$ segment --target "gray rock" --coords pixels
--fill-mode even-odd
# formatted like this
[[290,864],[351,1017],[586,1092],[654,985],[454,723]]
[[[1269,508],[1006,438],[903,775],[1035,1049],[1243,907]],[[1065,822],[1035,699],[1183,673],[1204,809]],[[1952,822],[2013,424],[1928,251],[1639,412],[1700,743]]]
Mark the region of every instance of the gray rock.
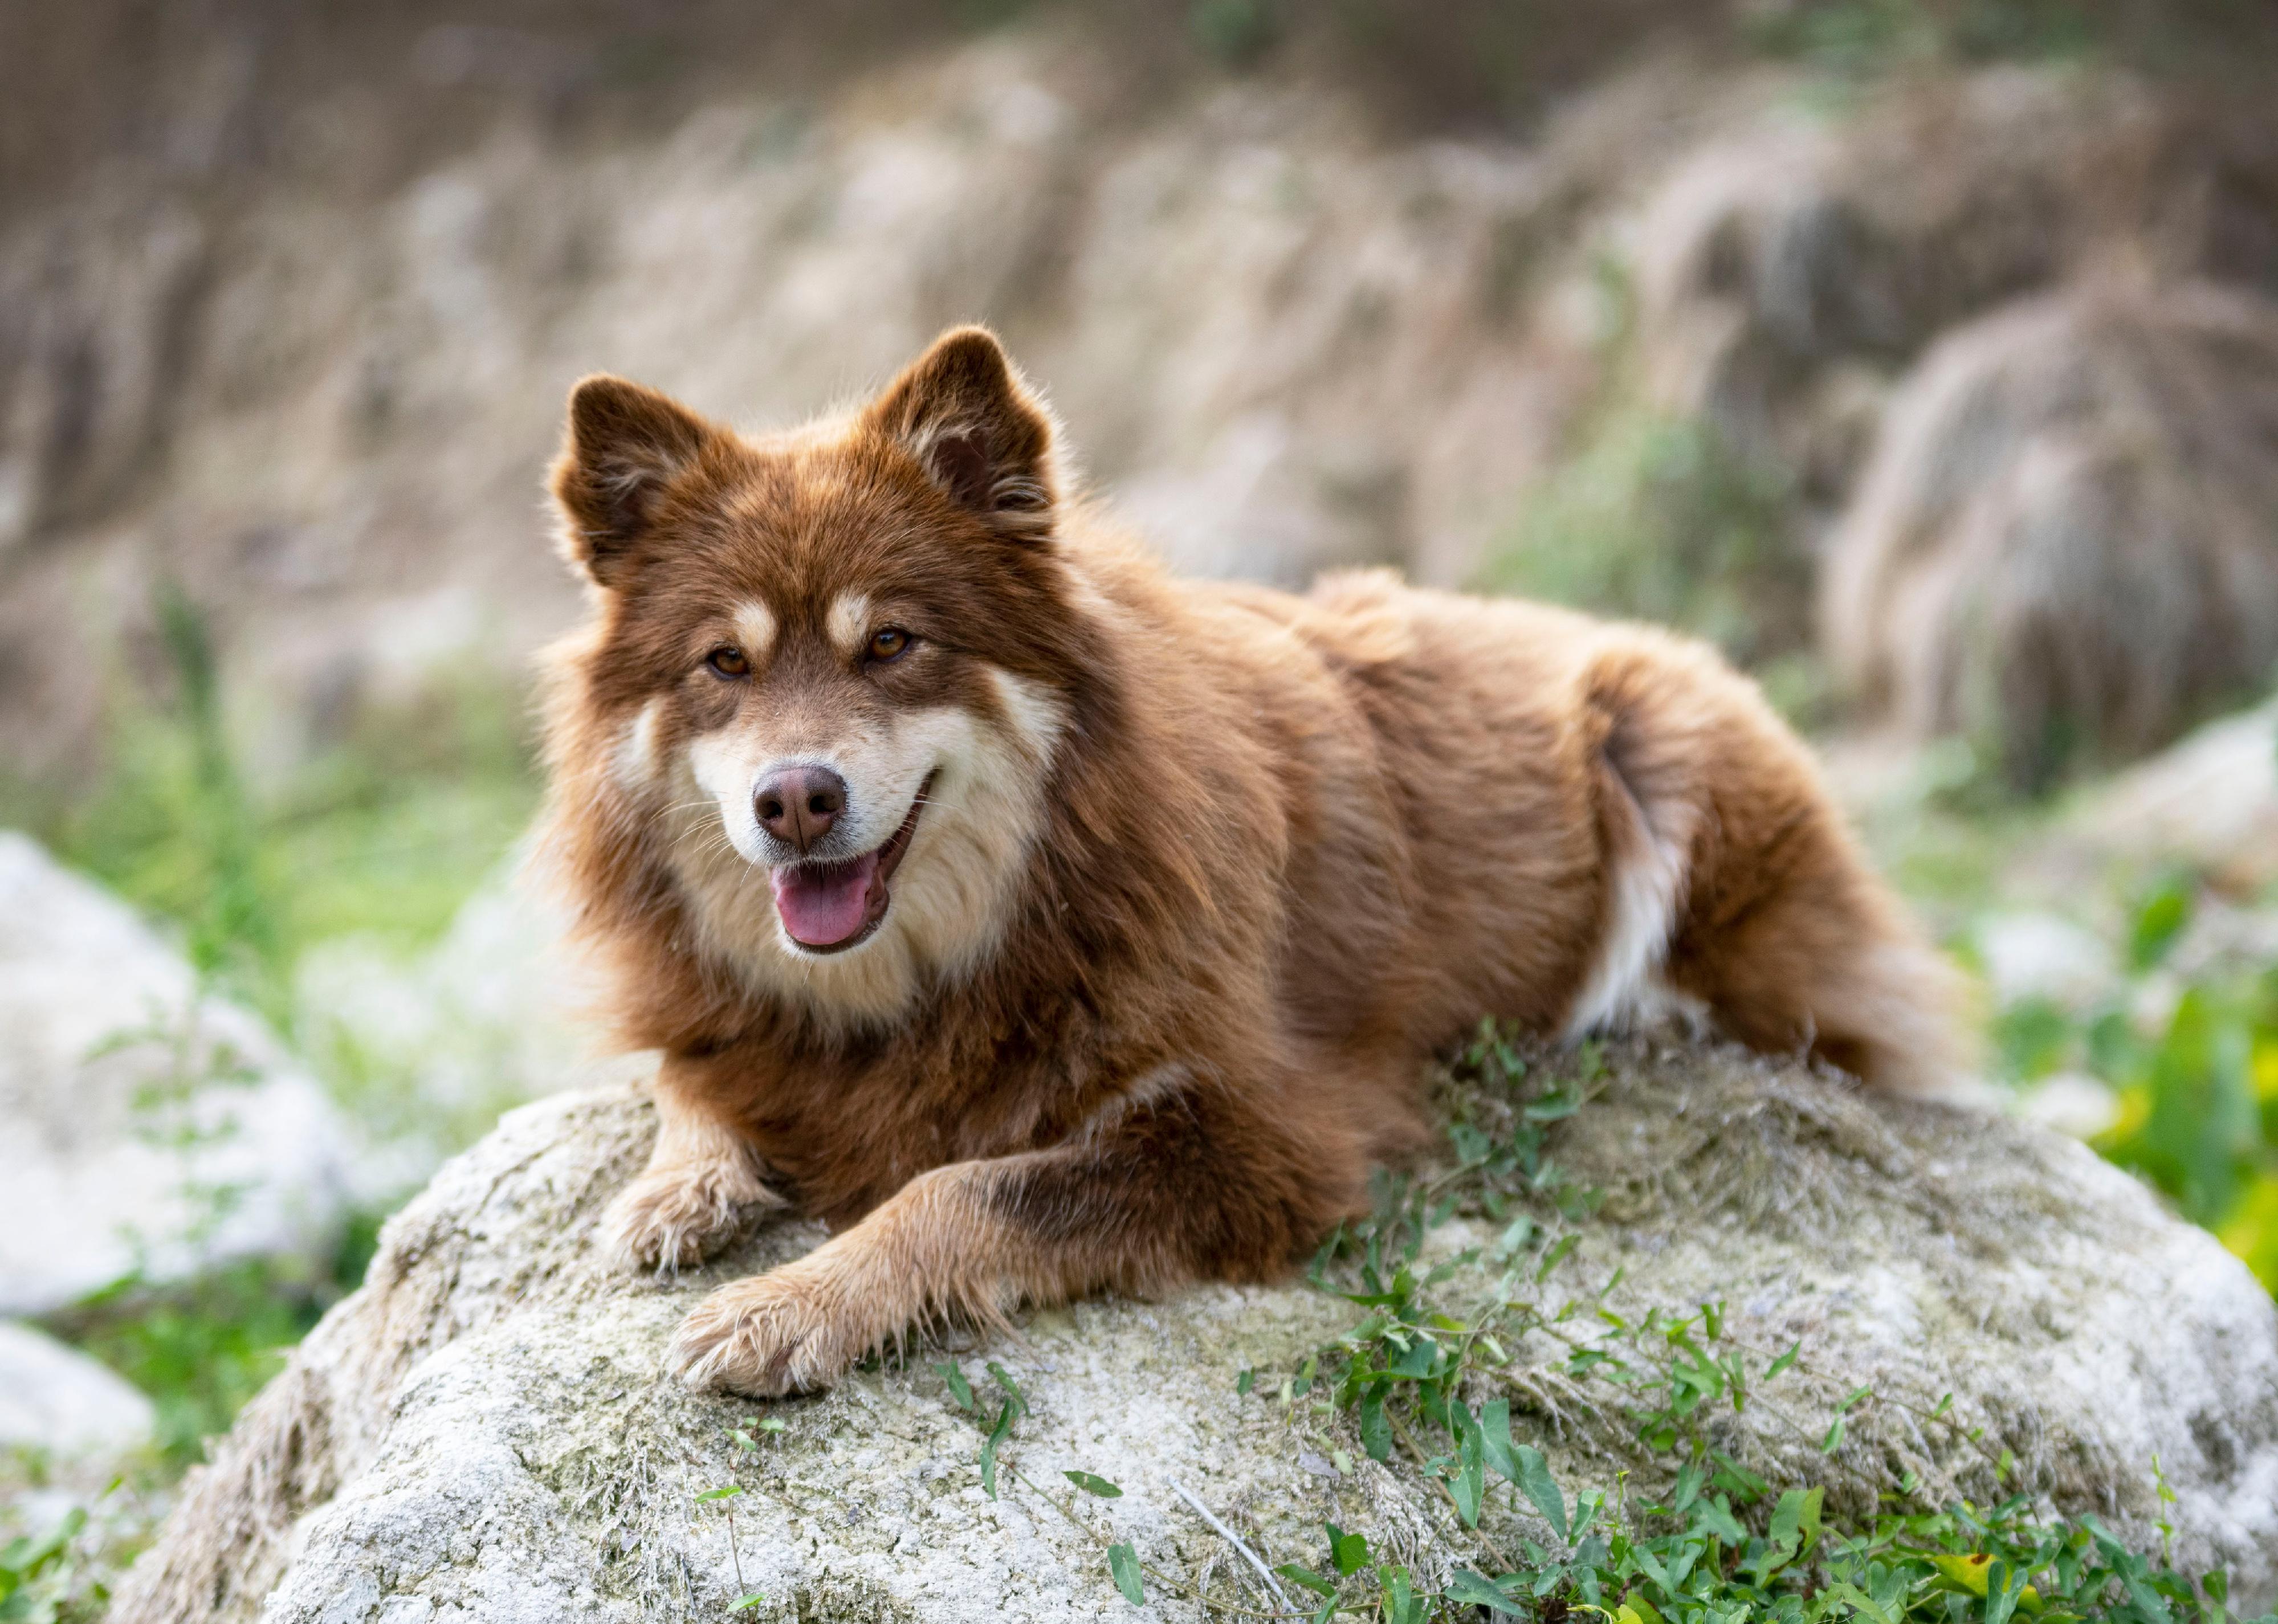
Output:
[[0,1320],[0,1450],[22,1447],[60,1460],[106,1458],[126,1454],[149,1442],[156,1423],[153,1407],[145,1396],[106,1367],[29,1326]]
[[[515,1111],[390,1224],[366,1286],[331,1313],[185,1491],[161,1539],[129,1575],[112,1617],[120,1624],[256,1618],[272,1623],[719,1618],[741,1585],[766,1593],[761,1619],[1046,1620],[1124,1616],[1097,1546],[1009,1478],[993,1503],[977,1482],[977,1430],[949,1405],[929,1350],[856,1373],[829,1394],[773,1405],[684,1392],[660,1364],[669,1329],[705,1289],[814,1245],[813,1226],[768,1228],[724,1261],[668,1285],[612,1273],[593,1244],[600,1210],[644,1160],[654,1119],[642,1094],[622,1087],[552,1098]],[[1720,1446],[1785,1482],[1827,1482],[1840,1506],[1914,1470],[1936,1491],[1988,1493],[1991,1454],[2011,1449],[2026,1486],[2153,1544],[2155,1452],[2173,1489],[2177,1564],[2194,1572],[2221,1559],[2251,1600],[2278,1580],[2278,1311],[2240,1265],[2124,1175],[2056,1136],[1938,1107],[1861,1097],[1827,1077],[1714,1049],[1622,1046],[1597,1097],[1557,1128],[1552,1153],[1604,1199],[1545,1291],[1596,1294],[1624,1314],[1724,1300],[1730,1334],[1756,1348],[1805,1347],[1777,1400],[1718,1421]],[[1105,1300],[1028,1315],[1018,1338],[957,1355],[977,1386],[993,1358],[1018,1379],[1033,1405],[1004,1459],[1040,1484],[1080,1468],[1120,1483],[1124,1498],[1077,1508],[1164,1570],[1235,1595],[1242,1563],[1182,1498],[1189,1492],[1276,1561],[1317,1555],[1322,1519],[1362,1529],[1433,1575],[1474,1550],[1410,1468],[1371,1462],[1341,1418],[1275,1397],[1280,1380],[1355,1311],[1296,1282],[1272,1289],[1204,1288],[1158,1305]],[[1567,1487],[1605,1486],[1625,1467],[1640,1495],[1668,1466],[1641,1458],[1539,1333],[1499,1379]],[[1875,1389],[1831,1461],[1816,1446],[1832,1408],[1856,1385]],[[1920,1417],[1948,1391],[1961,1422],[1987,1428],[1984,1454]],[[728,1430],[761,1414],[785,1423],[747,1455]],[[1541,1532],[1497,1500],[1491,1532]],[[1460,1217],[1438,1231],[1443,1251],[1481,1238]],[[731,1482],[744,1489],[726,1507],[695,1497]],[[1189,1605],[1158,1594],[1154,1616],[1189,1617]],[[1245,1366],[1268,1374],[1244,1397],[1233,1379]]]
[[2101,786],[2069,818],[2063,832],[2092,860],[2122,859],[2141,865],[2184,864],[2197,869],[2226,891],[2249,896],[2278,879],[2278,701],[2268,701],[2249,711],[2215,721]]
[[2118,1123],[2122,1109],[2119,1094],[2106,1081],[2082,1071],[2060,1071],[2038,1080],[2016,1096],[2014,1112],[2022,1120],[2083,1141],[2091,1141]]
[[57,865],[27,836],[0,829],[0,1166],[8,1170],[0,1207],[0,1314],[35,1314],[63,1305],[137,1269],[150,1279],[180,1278],[227,1258],[310,1251],[330,1237],[341,1213],[348,1152],[345,1129],[321,1088],[288,1064],[276,1039],[248,1011],[202,993],[193,971],[119,900]]
[[1995,1005],[2004,1008],[2029,999],[2046,1000],[2075,1012],[2091,1010],[2114,995],[2122,986],[2115,953],[2106,939],[2059,914],[2034,911],[2011,911],[1988,914],[1975,923],[1972,934]]

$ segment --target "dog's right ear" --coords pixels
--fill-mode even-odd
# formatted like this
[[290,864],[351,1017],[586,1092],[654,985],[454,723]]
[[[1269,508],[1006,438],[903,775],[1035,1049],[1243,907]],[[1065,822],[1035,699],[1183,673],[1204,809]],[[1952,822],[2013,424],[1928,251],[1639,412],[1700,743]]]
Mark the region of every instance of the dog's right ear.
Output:
[[694,466],[718,430],[657,391],[605,373],[583,378],[570,393],[564,446],[552,470],[551,489],[562,514],[561,545],[565,556],[603,588],[616,584],[674,481]]

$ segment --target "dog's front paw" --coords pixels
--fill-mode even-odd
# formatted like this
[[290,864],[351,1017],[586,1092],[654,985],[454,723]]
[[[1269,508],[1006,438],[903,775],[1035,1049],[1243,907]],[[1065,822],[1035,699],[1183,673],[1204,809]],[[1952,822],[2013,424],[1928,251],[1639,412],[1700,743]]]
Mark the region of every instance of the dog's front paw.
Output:
[[734,1238],[753,1208],[782,1208],[785,1202],[761,1181],[747,1161],[722,1159],[649,1170],[620,1193],[604,1216],[602,1232],[610,1253],[624,1268],[669,1269],[695,1263]]
[[714,1291],[689,1315],[674,1338],[669,1361],[687,1385],[699,1390],[722,1390],[759,1397],[772,1397],[827,1386],[873,1346],[880,1334],[872,1314],[829,1269],[815,1266],[810,1257]]

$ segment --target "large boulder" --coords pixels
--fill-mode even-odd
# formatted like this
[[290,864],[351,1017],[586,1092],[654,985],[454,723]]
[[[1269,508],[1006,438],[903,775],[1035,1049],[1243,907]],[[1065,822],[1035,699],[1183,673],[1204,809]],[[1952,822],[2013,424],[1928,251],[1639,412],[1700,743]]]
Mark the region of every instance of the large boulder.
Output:
[[28,836],[0,829],[0,1168],[6,1169],[0,1206],[0,1314],[33,1315],[56,1308],[131,1274],[150,1280],[178,1279],[233,1257],[317,1253],[330,1244],[347,1201],[352,1157],[347,1129],[319,1086],[289,1063],[275,1036],[255,1016],[204,989],[190,965],[118,899],[58,865]]
[[[595,1241],[600,1211],[645,1159],[655,1117],[640,1091],[621,1087],[550,1098],[516,1111],[389,1224],[366,1285],[333,1310],[191,1481],[160,1540],[131,1573],[111,1617],[120,1624],[255,1619],[271,1624],[711,1618],[756,1590],[761,1619],[1059,1620],[1122,1615],[1098,1545],[1007,1475],[991,1501],[976,1475],[980,1437],[929,1364],[952,1357],[985,1393],[992,1359],[1024,1388],[1033,1410],[1003,1449],[1006,1469],[1058,1486],[1066,1468],[1104,1475],[1125,1493],[1088,1513],[1158,1567],[1234,1597],[1244,1567],[1196,1503],[1273,1561],[1317,1559],[1322,1520],[1364,1531],[1436,1576],[1474,1548],[1413,1470],[1375,1463],[1329,1407],[1279,1400],[1280,1383],[1357,1312],[1313,1287],[1201,1288],[1158,1304],[1105,1300],[1026,1316],[1017,1338],[859,1370],[829,1394],[771,1405],[684,1391],[662,1366],[670,1328],[706,1289],[814,1245],[813,1225],[769,1226],[721,1262],[665,1283],[616,1273]],[[1721,1301],[1732,1346],[1804,1351],[1770,1403],[1715,1421],[1718,1446],[1780,1482],[1827,1483],[1838,1512],[1914,1472],[1929,1493],[1996,1493],[1991,1461],[2012,1451],[2015,1483],[2148,1544],[2161,1510],[2152,1460],[2165,1472],[2178,1567],[2228,1563],[2249,1601],[2278,1582],[2278,1311],[2240,1265],[2124,1175],[2058,1137],[1936,1106],[1861,1095],[1830,1076],[1724,1051],[1639,1041],[1610,1049],[1593,1097],[1552,1130],[1549,1155],[1598,1201],[1540,1291],[1638,1316]],[[1607,1420],[1606,1398],[1539,1331],[1473,1397],[1501,1391],[1569,1489],[1630,1479],[1640,1502],[1670,1469]],[[1511,1122],[1512,1100],[1483,1086],[1449,1097],[1491,1139]],[[1872,1388],[1832,1457],[1819,1449],[1830,1417],[1855,1387]],[[1437,1233],[1440,1252],[1494,1240],[1499,1229],[1458,1215]],[[1455,1300],[1487,1283],[1476,1259],[1444,1285]],[[1490,1534],[1541,1532],[1495,1501]],[[698,1497],[733,1483],[744,1491],[724,1508]],[[1194,1612],[1158,1588],[1157,1617]],[[1585,1060],[1537,1056],[1537,1077]],[[1953,1424],[1924,1420],[1950,1391]]]
[[1823,580],[1823,647],[1849,682],[1913,737],[1965,732],[1985,742],[2016,782],[2037,787],[2081,755],[2127,756],[2162,744],[2208,709],[2266,681],[2278,653],[2278,304],[2218,286],[2096,283],[2007,309],[1943,338],[1897,394],[1856,496],[1829,545]]

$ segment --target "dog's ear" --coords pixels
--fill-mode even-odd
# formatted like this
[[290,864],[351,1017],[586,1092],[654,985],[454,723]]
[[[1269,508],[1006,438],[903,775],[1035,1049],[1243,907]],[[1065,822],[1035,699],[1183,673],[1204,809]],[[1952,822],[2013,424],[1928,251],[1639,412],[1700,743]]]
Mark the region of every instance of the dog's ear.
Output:
[[553,469],[551,488],[562,515],[561,542],[565,555],[600,586],[616,584],[673,481],[696,465],[707,446],[722,432],[655,390],[607,374],[581,379],[570,394],[564,446]]
[[1060,492],[1053,422],[1048,410],[1021,379],[994,334],[980,326],[964,326],[945,332],[891,385],[868,411],[869,423],[904,446],[949,496],[1007,537],[1037,541],[1050,536]]

